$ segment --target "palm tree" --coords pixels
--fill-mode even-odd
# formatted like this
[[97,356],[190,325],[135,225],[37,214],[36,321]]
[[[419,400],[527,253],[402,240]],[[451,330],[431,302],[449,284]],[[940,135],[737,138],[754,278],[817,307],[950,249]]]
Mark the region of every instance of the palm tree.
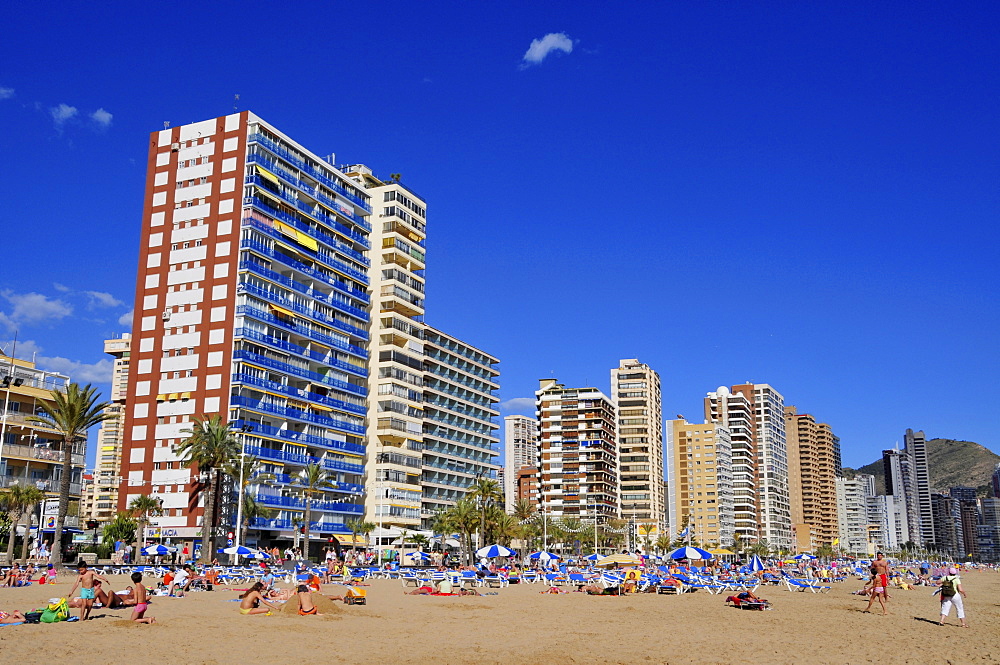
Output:
[[654,523],[643,523],[638,525],[639,530],[644,536],[645,548],[645,552],[648,556],[651,552],[651,534],[657,529],[657,525]]
[[473,499],[466,496],[461,499],[447,511],[451,523],[462,537],[466,563],[471,563],[473,558],[472,541],[472,535],[479,525],[479,514]]
[[[259,505],[253,497],[249,496],[246,490],[251,485],[257,485],[267,482],[273,482],[276,478],[274,474],[263,471],[263,462],[257,457],[250,455],[242,455],[234,459],[228,460],[222,467],[222,472],[231,477],[237,489],[237,497],[243,497],[243,506],[242,523],[236,526],[240,532],[240,538],[239,542],[245,546],[249,524],[254,518],[263,517],[272,511]],[[253,506],[254,516],[248,515],[248,506]]]
[[504,513],[500,513],[495,520],[493,524],[493,533],[498,543],[505,546],[509,546],[512,540],[518,537],[521,531],[519,522],[514,515]]
[[520,498],[515,501],[513,516],[520,522],[524,522],[532,518],[537,512],[536,508],[528,499]]
[[305,544],[303,548],[304,559],[309,560],[311,516],[312,503],[315,495],[334,488],[334,482],[329,473],[318,464],[308,464],[298,475],[299,492],[303,497],[305,502],[304,519],[304,526]]
[[[28,485],[12,484],[0,499],[2,503],[2,509],[9,514],[11,523],[7,548],[7,563],[13,563],[13,554],[16,537],[17,524],[25,514],[30,514],[34,507],[45,498],[45,493],[34,485]],[[24,533],[21,559],[26,560],[28,536],[30,529],[30,518]]]
[[210,417],[204,416],[193,419],[194,427],[180,431],[188,436],[178,446],[176,451],[186,467],[196,466],[199,472],[207,476],[202,533],[201,561],[206,564],[213,558],[215,548],[214,515],[217,470],[239,453],[240,447],[235,435],[223,421],[221,415],[216,414]]
[[471,491],[466,496],[476,501],[479,508],[481,529],[480,528],[479,547],[486,546],[486,529],[487,507],[502,503],[503,499],[502,489],[500,485],[496,480],[481,476],[476,479],[471,487]]
[[670,550],[671,542],[670,536],[666,534],[660,534],[655,543],[655,548],[662,554],[663,554]]
[[377,525],[373,523],[365,521],[362,521],[357,527],[357,532],[360,533],[365,537],[366,541],[371,533],[377,528]]
[[421,534],[416,534],[410,537],[410,542],[415,545],[418,549],[422,550],[427,547],[430,543],[429,539],[425,535]]
[[128,509],[131,514],[136,520],[135,533],[136,548],[135,557],[135,561],[138,561],[145,540],[144,535],[146,526],[149,522],[151,516],[155,516],[160,514],[162,510],[162,499],[148,495],[139,495],[134,497],[128,505]]
[[352,532],[352,553],[356,553],[356,547],[357,535],[362,532],[361,526],[365,523],[362,518],[351,518],[345,521],[345,526]]
[[59,494],[58,512],[53,537],[51,562],[57,569],[62,561],[62,535],[69,504],[69,494],[72,471],[72,446],[76,441],[86,439],[87,431],[91,428],[116,417],[103,411],[110,406],[110,402],[99,402],[99,395],[96,388],[88,384],[82,387],[75,383],[70,383],[64,392],[56,390],[51,391],[51,402],[39,402],[41,413],[27,417],[27,421],[58,431],[62,440],[61,447],[63,455]]
[[243,522],[241,534],[241,542],[245,545],[247,541],[248,525],[256,519],[272,519],[276,513],[275,509],[268,508],[257,501],[252,495],[244,494],[243,499]]

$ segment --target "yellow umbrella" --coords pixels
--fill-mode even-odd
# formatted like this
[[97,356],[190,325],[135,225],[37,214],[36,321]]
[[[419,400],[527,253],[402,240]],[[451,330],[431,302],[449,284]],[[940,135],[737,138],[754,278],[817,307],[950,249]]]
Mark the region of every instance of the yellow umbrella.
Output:
[[710,553],[717,556],[721,555],[725,556],[726,555],[733,555],[734,553],[724,548],[717,548],[709,550]]
[[637,566],[642,564],[641,560],[636,556],[629,554],[615,554],[599,559],[596,563],[597,566],[611,566],[615,565],[630,566],[628,565]]

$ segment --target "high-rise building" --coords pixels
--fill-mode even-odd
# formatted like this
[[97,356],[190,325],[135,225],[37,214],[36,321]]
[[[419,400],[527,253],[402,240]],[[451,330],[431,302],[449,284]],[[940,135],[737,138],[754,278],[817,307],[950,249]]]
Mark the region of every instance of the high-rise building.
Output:
[[477,478],[494,478],[499,466],[496,462],[498,438],[495,433],[499,426],[496,421],[499,414],[496,409],[499,371],[497,358],[428,325],[424,342],[425,370],[422,469],[422,506],[423,528],[430,531],[434,514],[452,506],[470,491]]
[[87,490],[89,494],[86,510],[81,513],[83,517],[101,522],[111,521],[118,510],[118,489],[121,483],[121,468],[124,433],[125,409],[129,376],[131,339],[130,334],[125,333],[121,337],[104,341],[104,352],[114,358],[109,405],[104,412],[112,417],[101,424],[97,437],[98,446],[95,457],[95,469]]
[[[758,517],[758,487],[757,474],[758,464],[756,426],[753,403],[753,391],[742,386],[739,391],[722,386],[717,391],[708,393],[704,401],[706,422],[723,426],[729,433],[731,449],[734,525],[734,534],[747,542],[754,542],[759,538]],[[673,477],[668,477],[671,492],[681,491]]]
[[965,557],[964,539],[962,535],[962,524],[961,501],[944,494],[932,493],[931,495],[933,514],[934,535],[930,542],[934,550],[956,560],[960,560]]
[[524,499],[537,510],[540,506],[539,485],[539,470],[537,466],[521,466],[516,473],[516,494],[515,501]]
[[926,439],[923,431],[914,431],[908,428],[904,435],[905,448],[912,457],[914,466],[916,501],[920,523],[920,533],[924,543],[933,542],[935,531],[933,519],[934,512],[930,496],[931,492],[929,478],[929,471],[926,448]]
[[860,474],[851,479],[840,477],[834,478],[837,496],[838,526],[838,548],[857,556],[869,555],[869,540],[867,499],[874,495],[874,475]]
[[620,449],[621,502],[623,518],[642,524],[653,524],[656,528],[648,534],[653,541],[665,528],[666,501],[662,492],[663,472],[663,422],[661,402],[660,379],[658,373],[636,359],[622,359],[618,368],[611,369],[611,392],[617,406]]
[[733,544],[735,528],[731,439],[729,429],[716,423],[694,424],[679,419],[666,421],[666,441],[668,473],[669,532],[672,536],[688,528],[691,537],[703,546],[728,546]]
[[531,417],[520,415],[509,415],[504,418],[504,489],[506,511],[512,511],[518,497],[518,471],[523,467],[536,467],[538,463],[539,446],[538,427],[538,421]]
[[903,497],[890,495],[867,496],[867,515],[869,526],[869,554],[874,554],[874,550],[897,549],[904,543],[909,531],[906,521],[906,505]]
[[599,524],[622,515],[619,500],[619,450],[614,402],[597,388],[567,388],[553,379],[542,379],[535,394],[540,433],[540,479],[541,509],[550,517],[568,517],[596,520]]
[[423,450],[425,325],[424,314],[426,251],[426,202],[396,179],[380,179],[366,165],[343,166],[344,171],[370,198],[372,204],[371,261],[368,274],[373,295],[372,312],[373,325],[369,370],[371,384],[366,469],[366,520],[387,528],[419,529],[421,523]]
[[986,561],[1000,561],[1000,498],[984,498],[980,500],[980,523],[977,527],[977,551],[982,559]]
[[[753,384],[753,397],[756,426],[758,466],[757,473],[760,534],[771,546],[784,550],[792,550],[792,538],[790,502],[788,483],[788,459],[783,396],[768,384]],[[741,387],[733,386],[734,391]]]
[[[150,143],[125,420],[126,443],[118,502],[121,509],[140,493],[161,497],[165,514],[157,519],[163,536],[188,541],[200,536],[206,476],[184,465],[176,450],[198,417],[218,415],[239,433],[246,452],[259,458],[276,481],[248,489],[259,505],[276,510],[275,518],[253,518],[251,540],[262,545],[291,540],[305,509],[294,482],[306,465],[317,464],[331,475],[331,487],[313,500],[311,532],[318,539],[349,533],[344,520],[360,516],[368,386],[370,204],[368,193],[322,158],[248,111],[152,133]],[[235,496],[218,492],[222,524],[231,524]]]
[[797,551],[810,552],[821,545],[830,545],[839,537],[836,478],[840,466],[838,458],[839,441],[828,424],[817,422],[811,414],[799,414],[795,406],[785,406],[789,477],[789,489],[791,520],[795,531]]
[[[42,526],[43,537],[51,544],[63,464],[62,440],[59,432],[28,419],[39,413],[43,405],[52,405],[52,391],[64,392],[70,381],[68,376],[38,369],[35,363],[0,354],[0,456],[0,488],[7,488],[15,484],[36,486],[46,493],[46,509]],[[80,502],[82,495],[82,479],[85,461],[86,440],[74,442],[71,451],[71,473],[69,494],[71,503]],[[67,528],[79,526],[79,517],[67,516],[64,523]],[[64,538],[67,542],[70,536],[64,532]],[[8,349],[12,354],[17,349]]]
[[1000,464],[997,464],[996,468],[992,474],[991,478],[992,496],[995,498],[1000,498]]
[[978,555],[977,546],[978,505],[976,487],[954,487],[949,490],[949,495],[960,502],[960,518],[959,527],[965,555],[974,557]]

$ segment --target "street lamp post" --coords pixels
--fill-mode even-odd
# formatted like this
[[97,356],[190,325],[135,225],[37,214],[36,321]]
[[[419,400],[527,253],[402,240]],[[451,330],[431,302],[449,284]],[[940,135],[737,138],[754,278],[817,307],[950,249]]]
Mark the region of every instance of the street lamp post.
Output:
[[239,455],[240,465],[239,482],[238,487],[237,520],[234,543],[238,549],[242,544],[242,528],[244,481],[246,451],[246,435],[254,430],[253,425],[245,425],[240,428],[241,450]]

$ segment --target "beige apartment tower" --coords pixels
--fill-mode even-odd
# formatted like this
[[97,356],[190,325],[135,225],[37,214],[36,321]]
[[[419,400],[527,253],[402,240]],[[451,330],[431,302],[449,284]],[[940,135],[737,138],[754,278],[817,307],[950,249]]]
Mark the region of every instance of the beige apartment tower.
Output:
[[104,341],[104,352],[114,358],[109,405],[104,412],[112,417],[101,424],[97,437],[98,446],[95,458],[95,468],[90,482],[86,489],[88,496],[84,499],[85,509],[82,513],[84,518],[105,522],[111,521],[116,514],[118,502],[118,489],[121,482],[121,466],[124,441],[124,421],[130,365],[131,335],[125,332],[121,337]]
[[785,411],[788,454],[790,506],[792,524],[795,534],[795,547],[798,552],[812,552],[821,545],[832,545],[839,535],[836,480],[839,467],[839,441],[828,424],[816,422],[812,415],[798,413],[795,406],[786,406]]
[[621,503],[622,517],[640,524],[654,524],[657,528],[649,535],[654,539],[665,530],[666,504],[663,492],[663,460],[662,415],[660,381],[658,373],[636,359],[622,359],[618,368],[611,369],[611,392],[617,406],[620,450]]
[[704,546],[728,546],[732,544],[734,533],[732,447],[729,429],[716,423],[692,424],[680,419],[666,421],[666,435],[670,528],[673,536],[688,530],[692,541]]

